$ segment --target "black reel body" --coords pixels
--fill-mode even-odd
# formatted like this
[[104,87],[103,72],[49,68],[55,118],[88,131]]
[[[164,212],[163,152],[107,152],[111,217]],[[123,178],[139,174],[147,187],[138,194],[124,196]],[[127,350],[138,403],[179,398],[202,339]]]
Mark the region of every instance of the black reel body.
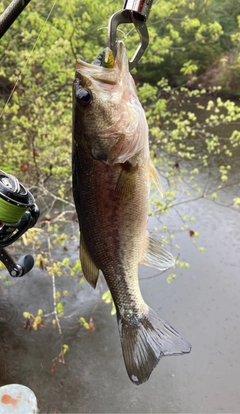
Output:
[[4,248],[12,244],[30,228],[35,225],[39,217],[40,212],[32,194],[13,176],[0,170],[0,261],[2,261],[7,268],[11,276],[16,277],[22,276],[32,269],[34,264],[34,260],[31,255],[27,254],[22,256],[15,262]]

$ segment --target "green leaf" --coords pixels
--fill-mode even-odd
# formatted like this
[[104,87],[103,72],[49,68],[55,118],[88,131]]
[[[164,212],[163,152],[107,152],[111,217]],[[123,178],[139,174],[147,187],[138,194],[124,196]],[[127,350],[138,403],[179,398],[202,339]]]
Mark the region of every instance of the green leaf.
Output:
[[238,197],[237,197],[233,199],[234,205],[234,207],[238,207],[240,204],[240,198]]
[[104,300],[106,304],[111,303],[111,294],[109,290],[107,291],[104,293],[103,293],[102,298],[103,302]]
[[111,315],[115,315],[116,313],[116,308],[114,303],[112,300],[112,306]]
[[58,304],[57,302],[56,308],[58,313],[64,312],[64,306],[60,301]]
[[23,312],[23,314],[24,318],[29,319],[31,318],[31,314],[28,312]]
[[65,353],[69,350],[69,346],[67,344],[63,344],[62,346],[63,354],[67,354]]
[[65,257],[67,258],[65,258],[62,260],[62,264],[69,267],[70,266],[70,262],[69,258]]

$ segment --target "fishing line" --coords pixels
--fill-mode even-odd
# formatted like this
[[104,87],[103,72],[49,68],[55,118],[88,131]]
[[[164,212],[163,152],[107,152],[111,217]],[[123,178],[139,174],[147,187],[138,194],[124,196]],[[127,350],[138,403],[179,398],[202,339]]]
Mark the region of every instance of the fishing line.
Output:
[[[134,25],[121,40],[126,39],[133,30],[135,30],[135,29]],[[161,0],[157,0],[152,6],[151,9],[153,9],[160,1]]]
[[153,5],[152,8],[154,8],[160,1],[161,0],[157,0]]
[[[57,1],[58,0],[54,0],[53,4],[44,23],[43,24],[39,34],[38,34],[37,38],[32,47],[31,51],[32,53],[35,49],[37,44],[41,36],[42,32],[52,13],[54,8],[55,8]],[[19,71],[20,72],[17,77],[17,79],[11,92],[0,114],[1,119],[7,106],[12,97],[12,96],[15,91],[21,77],[22,73]],[[136,27],[132,27],[126,34],[120,29],[116,29],[119,31],[124,34],[121,40],[127,39],[129,35],[135,28]],[[24,67],[25,70],[27,66],[30,59],[30,54],[26,61]],[[153,4],[152,8],[153,8],[158,4],[160,0],[158,0]],[[102,30],[106,27],[102,27],[97,30]]]
[[[34,43],[29,56],[26,61],[24,67],[25,70],[27,66],[30,59],[31,53],[35,50],[37,43],[41,36],[44,28],[51,15],[53,10],[56,5],[57,0],[54,0],[53,4],[45,20],[37,37],[37,38]],[[0,118],[2,117],[7,106],[14,92],[15,91],[22,74],[21,71],[19,71],[20,73],[18,74],[17,79],[11,92],[0,114]]]
[[15,205],[1,198],[0,199],[0,221],[4,222],[5,223],[17,223],[22,217],[24,213],[28,210],[28,206],[23,206]]
[[[104,26],[102,27],[101,27],[97,29],[98,31],[103,30],[108,30],[108,26]],[[124,31],[118,28],[117,27],[117,32],[121,32],[124,37],[125,39],[127,35],[125,35]]]
[[[119,40],[123,41],[123,40],[128,38],[128,37],[131,33],[134,29],[135,31],[135,26],[134,26],[126,33],[126,35],[124,31],[118,28],[117,27],[117,32],[121,32],[123,37]],[[108,30],[108,26],[104,26],[97,29],[98,30],[104,30],[104,29]],[[158,0],[152,5],[152,9],[161,1],[159,0]]]

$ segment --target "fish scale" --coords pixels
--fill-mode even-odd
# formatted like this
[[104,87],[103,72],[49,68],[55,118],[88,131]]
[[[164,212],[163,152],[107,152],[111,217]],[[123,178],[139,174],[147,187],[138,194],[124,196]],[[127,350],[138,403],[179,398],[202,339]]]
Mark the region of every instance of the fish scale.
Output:
[[[173,256],[155,239],[149,235],[146,228],[149,200],[150,179],[152,178],[159,188],[158,175],[149,157],[148,129],[145,114],[136,94],[135,86],[129,71],[127,55],[123,43],[119,42],[117,46],[117,54],[113,66],[97,66],[106,53],[100,54],[93,65],[78,60],[73,90],[73,194],[80,225],[80,257],[84,275],[90,284],[95,288],[101,270],[110,290],[116,309],[120,337],[125,364],[130,380],[137,385],[146,381],[162,356],[179,355],[190,352],[191,346],[166,322],[161,319],[143,300],[138,282],[138,264],[141,263],[155,267],[160,270],[165,270],[174,264]],[[111,51],[107,51],[107,56],[111,57]]]

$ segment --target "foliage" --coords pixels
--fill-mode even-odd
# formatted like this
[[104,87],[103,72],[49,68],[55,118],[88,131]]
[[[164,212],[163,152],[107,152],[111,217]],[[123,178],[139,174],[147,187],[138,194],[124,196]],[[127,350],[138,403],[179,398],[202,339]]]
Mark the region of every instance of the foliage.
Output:
[[[121,7],[121,2],[108,1],[104,7],[100,1],[91,2],[87,1],[78,2],[74,0],[51,5],[33,0],[3,38],[0,47],[1,65],[0,74],[2,97],[2,104],[0,146],[0,156],[3,161],[2,168],[15,174],[29,186],[38,186],[47,182],[47,188],[62,198],[69,195],[69,184],[71,177],[71,88],[74,69],[74,60],[79,57],[90,62],[107,43],[107,23],[110,15]],[[202,65],[205,58],[205,68],[222,52],[219,43],[221,36],[227,36],[232,46],[238,42],[237,29],[237,5],[227,8],[213,1],[206,1],[198,5],[192,1],[178,0],[161,2],[161,8],[158,2],[153,7],[149,18],[150,45],[139,66],[136,78],[149,80],[154,78],[158,82],[163,74],[179,83],[181,78],[192,82],[195,73],[203,69]],[[131,31],[123,25],[122,30],[129,34],[125,40],[130,55],[132,55],[139,40],[136,31]],[[9,96],[12,87],[14,89],[9,103],[4,106],[4,102]],[[234,70],[238,70],[238,57],[233,62]],[[55,178],[61,181],[56,190]],[[7,4],[7,0],[1,3],[2,10]],[[229,79],[229,68],[224,76]],[[223,33],[221,21],[227,31]],[[193,56],[191,48],[195,51]]]
[[102,296],[102,300],[107,304],[111,304],[111,314],[114,315],[116,314],[116,308],[114,303],[112,299],[110,291],[109,290],[105,292],[104,292]]
[[[211,0],[206,0],[201,2],[189,1],[185,0],[179,1],[174,0],[170,2],[166,0],[157,5],[152,9],[150,18],[152,27],[150,28],[151,40],[150,48],[142,60],[139,66],[138,79],[146,82],[151,78],[156,84],[161,77],[167,78],[172,86],[182,85],[187,80],[190,84],[196,79],[187,77],[181,74],[181,68],[188,62],[192,62],[195,67],[195,75],[202,76],[210,66],[219,61],[219,57],[228,55],[234,52],[238,53],[238,47],[234,41],[234,37],[238,36],[238,17],[240,13],[240,3],[232,0],[221,1]],[[225,89],[224,78],[221,84]],[[231,75],[234,76],[233,70]]]
[[[162,242],[171,244],[178,248],[174,243],[174,239],[176,231],[186,232],[200,252],[204,252],[204,248],[196,243],[200,233],[191,229],[196,218],[181,214],[182,226],[179,230],[167,226],[163,216],[170,215],[173,208],[177,211],[179,205],[202,199],[208,200],[223,206],[219,198],[227,185],[234,185],[234,171],[232,171],[232,157],[234,152],[239,151],[240,139],[239,131],[234,129],[234,125],[239,125],[240,117],[240,106],[231,100],[224,100],[220,97],[215,96],[219,88],[213,88],[210,95],[204,90],[190,90],[184,87],[178,88],[171,88],[166,80],[162,79],[157,86],[150,86],[144,83],[139,89],[139,97],[145,106],[150,132],[150,145],[153,159],[165,183],[162,200],[154,193],[151,200],[151,209],[150,214],[158,219],[160,227],[156,228],[162,235]],[[235,198],[226,206],[236,211],[239,204],[239,198]],[[179,258],[175,261],[178,268],[188,268],[190,264],[182,262]],[[205,176],[204,187],[200,186],[198,178],[199,173]],[[232,124],[228,135],[224,136],[221,132],[223,128],[227,129]],[[167,277],[169,284],[175,277],[174,273]],[[213,166],[215,172],[218,168],[218,174],[213,175]]]

